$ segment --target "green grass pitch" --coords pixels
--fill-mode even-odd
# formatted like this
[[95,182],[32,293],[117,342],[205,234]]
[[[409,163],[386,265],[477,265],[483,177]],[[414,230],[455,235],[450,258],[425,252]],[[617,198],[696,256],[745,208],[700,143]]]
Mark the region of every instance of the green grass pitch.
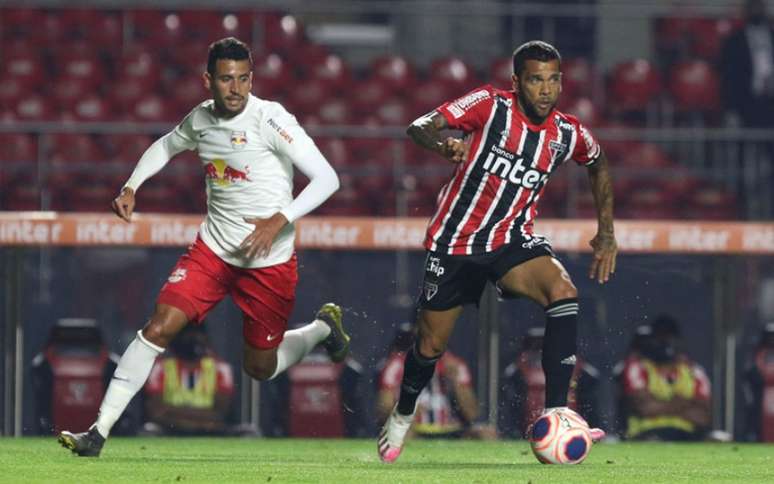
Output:
[[315,482],[324,483],[484,483],[493,482],[534,483],[584,483],[599,482],[622,483],[774,483],[774,445],[744,444],[688,444],[654,443],[600,444],[595,446],[587,460],[579,466],[552,466],[539,464],[533,457],[526,442],[516,441],[485,442],[467,441],[410,441],[397,464],[385,465],[378,461],[374,440],[229,439],[213,438],[113,438],[108,441],[100,459],[78,458],[59,446],[54,438],[0,438],[0,483],[42,482],[131,483],[145,482],[176,483],[203,482],[225,484],[234,482],[273,483]]

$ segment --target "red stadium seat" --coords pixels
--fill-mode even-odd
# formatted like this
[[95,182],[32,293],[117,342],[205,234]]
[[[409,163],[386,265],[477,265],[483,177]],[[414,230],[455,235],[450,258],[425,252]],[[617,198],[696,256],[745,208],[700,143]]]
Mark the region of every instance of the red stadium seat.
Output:
[[353,111],[346,99],[338,97],[325,100],[319,105],[315,114],[316,114],[323,125],[330,125],[334,124],[343,125],[352,124],[353,118]]
[[123,40],[123,22],[120,14],[116,12],[109,12],[98,9],[84,8],[68,9],[61,10],[60,15],[69,37],[86,41],[106,47],[120,44]]
[[693,23],[692,28],[691,51],[693,55],[697,56],[710,61],[718,59],[725,38],[738,26],[738,22],[732,19],[724,18],[699,18]]
[[316,143],[322,153],[333,167],[338,169],[350,167],[353,162],[353,159],[348,146],[341,138],[317,138]]
[[592,65],[587,59],[579,58],[563,60],[561,65],[562,77],[562,95],[571,98],[586,97],[590,97],[594,95],[595,87],[597,80],[597,75]]
[[116,65],[117,69],[116,76],[117,79],[133,78],[139,78],[149,85],[157,84],[160,80],[162,70],[154,52],[139,48],[133,48],[121,56],[117,61]]
[[490,76],[488,83],[492,84],[495,87],[506,90],[512,89],[513,84],[512,80],[513,70],[513,63],[511,57],[496,59],[490,66],[489,72]]
[[409,104],[402,98],[396,96],[377,104],[374,108],[374,113],[381,124],[395,126],[406,126],[418,116],[414,111],[413,106]]
[[602,116],[595,103],[587,97],[569,98],[562,97],[560,97],[559,109],[564,112],[574,115],[586,126],[591,127],[599,126],[602,122]]
[[143,78],[139,76],[132,76],[130,77],[120,77],[115,81],[114,88],[109,91],[111,101],[119,110],[127,111],[139,101],[144,95],[152,90],[153,83],[148,79]]
[[85,134],[66,134],[62,133],[51,136],[51,151],[48,158],[53,162],[60,162],[71,163],[101,161],[104,159],[104,153],[93,137]]
[[171,82],[167,89],[176,108],[176,112],[179,116],[183,116],[204,100],[211,97],[209,92],[205,88],[201,76],[186,75]]
[[707,183],[705,183],[694,190],[687,198],[687,203],[683,205],[683,216],[686,218],[708,220],[736,220],[739,216],[737,204],[736,200],[732,193],[720,187]]
[[59,117],[52,104],[46,97],[35,94],[32,94],[23,98],[19,99],[13,107],[12,111],[16,119],[24,121],[53,121]]
[[643,58],[617,64],[611,73],[610,86],[611,100],[613,104],[612,109],[616,111],[643,111],[654,101],[661,91],[661,80],[659,74],[651,63]]
[[54,79],[53,83],[57,87],[51,91],[51,95],[60,110],[70,110],[77,102],[81,100],[87,95],[93,92],[93,86],[90,82],[78,77],[71,77],[67,76],[62,78]]
[[306,77],[308,78],[317,79],[330,84],[338,89],[347,89],[352,80],[350,69],[345,60],[339,56],[334,54],[329,54],[315,61],[313,60],[305,63]]
[[452,88],[446,83],[433,80],[429,80],[418,85],[411,91],[413,107],[417,117],[430,111],[436,108],[445,102],[453,100],[465,94],[464,90],[456,90]]
[[94,179],[88,183],[80,185],[77,190],[72,190],[69,197],[68,209],[73,211],[90,212],[104,212],[110,205],[112,200],[116,195],[116,188],[98,180]]
[[134,39],[148,45],[158,45],[171,46],[183,43],[185,32],[179,14],[172,12],[166,12],[159,10],[137,10],[129,12],[129,16],[134,30]]
[[448,57],[433,61],[430,68],[430,77],[435,80],[450,84],[454,89],[465,90],[473,87],[478,83],[474,71],[463,59],[456,57]]
[[169,66],[174,68],[180,75],[200,76],[207,70],[207,64],[206,53],[208,48],[208,44],[202,40],[187,40],[184,44],[176,46],[165,53],[164,57],[169,64]]
[[259,18],[264,27],[263,32],[263,38],[259,40],[265,48],[264,52],[280,52],[286,54],[300,47],[305,41],[304,31],[301,22],[291,15],[275,14],[262,14]]
[[149,94],[138,100],[137,104],[128,112],[128,119],[143,122],[168,122],[177,121],[178,117],[169,100],[161,95],[155,94]]
[[719,89],[719,80],[716,73],[708,62],[701,60],[692,60],[679,63],[672,68],[670,74],[670,93],[675,102],[675,106],[678,111],[689,111],[712,112],[716,111],[720,108]]
[[55,56],[55,68],[59,77],[64,78],[66,77],[79,79],[91,86],[98,86],[102,84],[105,77],[105,67],[95,54],[89,47],[79,42],[80,43],[69,44],[57,49]]
[[3,55],[0,64],[1,73],[3,78],[8,78],[12,77],[27,83],[30,88],[39,87],[46,75],[42,58],[36,54],[29,53],[25,51],[16,51],[7,53]]
[[390,98],[395,91],[394,87],[384,80],[374,78],[363,81],[357,83],[348,95],[353,106],[357,113],[362,114],[372,113],[375,108],[382,102]]
[[406,58],[395,55],[379,57],[371,61],[369,71],[373,79],[378,79],[383,80],[393,85],[397,89],[407,89],[414,85],[417,81],[415,68]]
[[117,118],[114,108],[108,100],[103,96],[92,94],[84,97],[73,104],[71,109],[62,115],[66,119],[72,119],[76,121],[91,122],[98,122],[111,121]]
[[316,79],[312,79],[304,82],[302,89],[294,89],[289,93],[288,104],[289,109],[297,114],[314,113],[318,106],[331,97],[330,91],[331,87],[329,83]]
[[272,98],[274,94],[282,90],[292,82],[292,73],[287,63],[283,60],[281,56],[273,54],[259,55],[254,57],[254,76],[253,80],[254,88],[265,96]]
[[153,142],[154,138],[148,135],[142,134],[115,134],[105,136],[104,142],[108,155],[112,161],[129,164],[136,163],[144,152]]
[[21,162],[19,161],[33,162],[38,159],[37,150],[37,144],[32,135],[19,133],[0,133],[0,161],[7,162]]
[[662,169],[672,167],[674,163],[667,153],[657,145],[651,143],[643,142],[641,143],[632,143],[628,144],[628,150],[619,157],[615,162],[621,166],[636,168],[647,168]]
[[0,77],[0,107],[7,109],[12,108],[18,100],[32,94],[33,90],[31,86],[22,79],[15,77]]
[[31,32],[37,28],[36,23],[42,16],[43,10],[34,8],[18,7],[16,8],[4,8],[0,17],[2,28],[0,34],[4,40],[9,41],[13,39],[20,39],[29,40],[31,36]]
[[9,188],[7,192],[2,195],[3,197],[4,210],[27,211],[41,209],[41,189],[33,180],[12,180],[9,184]]

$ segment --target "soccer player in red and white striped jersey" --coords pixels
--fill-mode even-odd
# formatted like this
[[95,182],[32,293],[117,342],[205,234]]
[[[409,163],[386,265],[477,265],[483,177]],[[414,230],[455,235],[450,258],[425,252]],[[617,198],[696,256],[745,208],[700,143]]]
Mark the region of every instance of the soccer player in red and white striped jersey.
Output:
[[[546,323],[542,359],[546,380],[546,408],[566,406],[568,387],[575,363],[578,306],[577,291],[567,271],[555,256],[547,240],[532,231],[538,203],[551,175],[563,164],[571,160],[587,168],[598,217],[598,232],[590,242],[594,252],[589,276],[604,284],[614,271],[617,251],[613,225],[613,193],[606,157],[591,133],[574,117],[554,109],[561,91],[561,56],[553,46],[541,41],[528,41],[513,53],[513,91],[500,90],[486,84],[414,121],[407,132],[417,144],[440,155],[457,165],[452,179],[440,190],[435,213],[429,223],[424,245],[427,251],[423,289],[419,299],[416,346],[407,353],[399,401],[388,419],[377,443],[380,456],[385,463],[397,460],[415,411],[417,396],[431,378],[464,304],[478,303],[487,280],[493,281],[503,296],[521,296],[533,300],[546,310]],[[463,139],[441,136],[444,129],[462,130]],[[593,434],[598,439],[605,433],[595,428]]]

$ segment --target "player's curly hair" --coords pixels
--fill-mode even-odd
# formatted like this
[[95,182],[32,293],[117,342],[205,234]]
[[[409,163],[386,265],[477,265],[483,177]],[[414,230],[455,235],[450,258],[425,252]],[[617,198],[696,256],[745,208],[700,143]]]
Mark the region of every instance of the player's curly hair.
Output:
[[553,60],[557,60],[561,63],[561,57],[557,49],[552,45],[546,42],[538,40],[535,40],[524,43],[513,51],[513,71],[516,76],[520,76],[520,74],[524,68],[527,60],[535,60],[543,62],[548,62]]
[[248,59],[252,68],[253,62],[250,48],[243,42],[233,37],[227,37],[212,43],[209,47],[207,66],[207,72],[211,75],[215,74],[217,60],[226,59],[238,61]]

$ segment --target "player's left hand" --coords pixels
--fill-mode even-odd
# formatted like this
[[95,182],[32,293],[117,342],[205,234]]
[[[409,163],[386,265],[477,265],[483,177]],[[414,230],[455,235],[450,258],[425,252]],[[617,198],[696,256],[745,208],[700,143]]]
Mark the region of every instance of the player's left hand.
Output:
[[589,273],[589,278],[595,279],[601,284],[607,282],[611,274],[615,272],[617,249],[617,244],[613,233],[597,233],[595,237],[589,242],[593,250],[593,259]]
[[443,156],[453,163],[461,163],[466,161],[468,153],[469,147],[465,140],[452,137],[448,137],[440,146],[440,151]]
[[274,240],[281,229],[288,224],[288,220],[279,211],[267,219],[244,217],[245,222],[255,225],[255,229],[244,240],[240,246],[240,250],[243,251],[245,256],[250,259],[257,257],[266,257],[269,253]]

